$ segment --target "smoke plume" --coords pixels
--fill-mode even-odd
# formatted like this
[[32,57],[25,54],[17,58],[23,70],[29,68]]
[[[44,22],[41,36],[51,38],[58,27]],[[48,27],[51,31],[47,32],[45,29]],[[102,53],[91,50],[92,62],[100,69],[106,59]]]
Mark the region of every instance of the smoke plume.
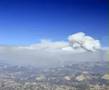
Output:
[[95,51],[100,49],[101,47],[100,41],[95,39],[90,36],[84,35],[86,34],[82,32],[78,32],[80,33],[73,34],[68,37],[69,42],[73,49],[74,47],[75,49],[78,48],[82,48],[88,51]]

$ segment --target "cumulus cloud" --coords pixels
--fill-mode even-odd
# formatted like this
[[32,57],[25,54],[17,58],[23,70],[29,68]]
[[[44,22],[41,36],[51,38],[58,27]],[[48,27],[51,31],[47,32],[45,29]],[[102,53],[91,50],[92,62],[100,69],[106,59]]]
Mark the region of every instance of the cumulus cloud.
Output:
[[[98,60],[99,56],[100,55],[95,52],[91,53],[89,52],[89,54],[87,51],[97,51],[95,50],[100,49],[100,44],[99,40],[95,40],[95,39],[89,36],[85,35],[85,33],[81,32],[68,36],[68,41],[56,41],[46,40],[42,40],[38,43],[26,46],[0,46],[0,62],[4,62],[8,63],[26,65],[28,64],[38,66],[50,66],[62,64],[62,63],[70,61],[75,62],[79,61],[92,60]],[[85,53],[86,51],[87,53]]]

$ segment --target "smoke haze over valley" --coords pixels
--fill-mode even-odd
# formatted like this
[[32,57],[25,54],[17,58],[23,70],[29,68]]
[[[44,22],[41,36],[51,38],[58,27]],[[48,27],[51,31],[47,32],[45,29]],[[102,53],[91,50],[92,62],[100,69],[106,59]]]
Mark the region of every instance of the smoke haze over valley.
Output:
[[[5,63],[13,64],[18,65],[32,65],[38,67],[44,67],[64,65],[64,64],[69,62],[70,63],[78,63],[88,61],[92,62],[95,61],[103,61],[101,60],[107,61],[107,48],[105,49],[102,47],[101,47],[99,39],[98,41],[89,36],[85,36],[85,34],[81,32],[74,34],[71,37],[70,35],[70,40],[65,42],[66,41],[57,41],[43,40],[39,43],[33,44],[29,46],[0,46],[0,62]],[[89,39],[85,39],[85,37],[89,37]],[[96,46],[97,45],[99,46]]]

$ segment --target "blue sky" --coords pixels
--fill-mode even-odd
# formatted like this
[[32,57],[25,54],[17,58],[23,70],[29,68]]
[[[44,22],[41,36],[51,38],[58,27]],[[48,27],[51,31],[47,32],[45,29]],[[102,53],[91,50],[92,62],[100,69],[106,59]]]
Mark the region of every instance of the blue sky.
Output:
[[102,43],[102,45],[107,46],[108,28],[108,20],[107,22],[108,14],[108,9],[107,0],[0,0],[0,44],[9,45],[27,45],[33,43],[39,42],[41,38],[42,39],[50,39],[55,41],[60,40],[64,40],[66,41],[68,36],[74,33],[79,32],[83,32],[97,39],[100,39]]

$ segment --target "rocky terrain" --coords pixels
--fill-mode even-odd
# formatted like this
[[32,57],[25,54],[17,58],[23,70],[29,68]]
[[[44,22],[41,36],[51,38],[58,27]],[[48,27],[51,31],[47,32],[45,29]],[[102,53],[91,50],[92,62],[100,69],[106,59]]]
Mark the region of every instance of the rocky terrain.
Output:
[[74,64],[68,64],[65,66],[56,67],[52,68],[38,68],[30,66],[14,66],[7,64],[1,63],[0,66],[0,90],[109,90],[109,75],[108,71],[109,69],[108,65],[109,63],[105,61],[101,62],[85,62]]

